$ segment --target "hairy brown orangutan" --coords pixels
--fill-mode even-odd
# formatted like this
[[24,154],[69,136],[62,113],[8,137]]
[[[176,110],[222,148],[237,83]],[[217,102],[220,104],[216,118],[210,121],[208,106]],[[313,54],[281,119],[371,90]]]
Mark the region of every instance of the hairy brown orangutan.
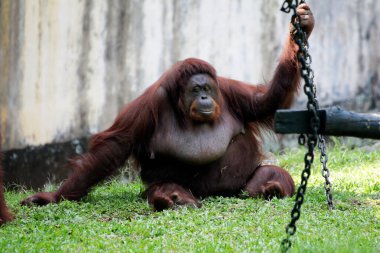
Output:
[[[261,151],[260,130],[272,128],[275,111],[281,108],[289,108],[299,87],[300,73],[296,58],[297,47],[290,35],[272,79],[268,84],[255,86],[244,82],[218,76],[214,68],[207,62],[193,58],[178,62],[168,70],[140,96],[125,107],[110,128],[93,136],[89,145],[89,152],[70,162],[74,171],[56,192],[41,192],[26,199],[21,203],[42,205],[58,202],[63,199],[78,200],[87,194],[91,188],[125,164],[127,159],[133,157],[141,170],[141,177],[147,188],[144,194],[155,209],[161,210],[182,205],[200,206],[198,198],[215,195],[226,196],[234,195],[246,190],[250,196],[267,198],[291,196],[294,192],[294,183],[288,172],[278,166],[262,165],[263,156]],[[307,4],[302,4],[296,9],[300,17],[300,24],[309,37],[313,29],[314,18]]]

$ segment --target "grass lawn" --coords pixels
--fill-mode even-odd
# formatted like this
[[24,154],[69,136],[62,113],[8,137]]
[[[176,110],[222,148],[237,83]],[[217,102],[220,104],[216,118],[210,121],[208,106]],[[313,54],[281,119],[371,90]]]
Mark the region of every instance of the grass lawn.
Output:
[[[268,201],[259,199],[214,197],[202,200],[203,207],[199,209],[186,208],[161,212],[153,212],[144,200],[139,197],[142,185],[138,183],[124,184],[117,180],[113,180],[94,189],[89,196],[79,202],[64,201],[59,204],[42,207],[22,207],[18,203],[33,192],[28,191],[14,192],[6,191],[6,198],[12,210],[17,216],[17,220],[0,228],[0,252],[278,252],[280,243],[285,236],[285,226],[290,220],[290,212],[294,203],[294,198]],[[319,159],[316,159],[309,182],[305,202],[302,207],[301,218],[297,224],[297,234],[292,238],[293,244],[292,252],[380,252],[380,151],[366,151],[362,149],[348,149],[340,145],[328,149],[331,178],[336,209],[332,211],[327,210]],[[304,149],[292,149],[279,156],[280,164],[290,172],[298,185],[303,164]]]

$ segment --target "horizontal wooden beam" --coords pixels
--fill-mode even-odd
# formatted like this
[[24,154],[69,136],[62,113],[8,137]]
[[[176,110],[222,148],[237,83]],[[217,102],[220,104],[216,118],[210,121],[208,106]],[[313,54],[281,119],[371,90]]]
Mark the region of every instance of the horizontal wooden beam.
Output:
[[[358,113],[346,111],[338,107],[331,107],[333,108],[317,110],[320,118],[320,126],[318,133],[325,135],[340,136],[347,136],[363,138],[380,139],[380,114]],[[282,134],[299,133],[311,133],[310,122],[311,117],[309,112],[306,110],[277,110],[275,117],[275,131]]]

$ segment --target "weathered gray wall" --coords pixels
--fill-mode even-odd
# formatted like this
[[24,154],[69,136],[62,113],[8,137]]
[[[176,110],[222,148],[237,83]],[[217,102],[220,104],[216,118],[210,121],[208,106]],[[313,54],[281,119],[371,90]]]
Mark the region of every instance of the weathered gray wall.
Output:
[[[134,98],[159,77],[161,73],[175,62],[188,57],[202,58],[213,64],[221,75],[256,83],[270,79],[287,33],[289,16],[280,12],[281,0],[111,0],[0,0],[0,122],[6,149],[66,140],[96,132],[110,125],[121,106]],[[378,0],[335,0],[309,0],[316,18],[316,27],[310,40],[311,50],[321,104],[349,101],[348,105],[365,110],[380,106],[379,70],[380,62],[380,4]]]

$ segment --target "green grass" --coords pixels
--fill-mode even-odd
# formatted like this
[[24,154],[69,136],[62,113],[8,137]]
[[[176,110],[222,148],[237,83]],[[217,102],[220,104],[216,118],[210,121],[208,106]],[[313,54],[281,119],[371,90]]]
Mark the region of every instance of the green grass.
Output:
[[[0,252],[7,252],[274,252],[279,251],[279,245],[285,234],[285,227],[290,219],[290,212],[294,203],[294,198],[268,201],[257,199],[228,198],[216,197],[204,199],[202,208],[198,209],[185,208],[173,211],[153,212],[146,202],[140,198],[141,183],[125,184],[114,180],[97,187],[87,198],[79,202],[64,201],[57,205],[51,205],[44,207],[22,207],[18,203],[33,192],[7,192],[6,197],[12,210],[18,216],[15,221],[0,228]],[[317,158],[309,182],[305,202],[302,207],[301,218],[297,224],[297,234],[292,238],[293,244],[292,252],[380,252],[380,151],[369,152],[358,149],[348,149],[339,144],[328,149],[332,183],[336,210],[327,211],[319,160]],[[303,164],[304,149],[292,149],[279,156],[280,165],[289,170],[298,185]]]

